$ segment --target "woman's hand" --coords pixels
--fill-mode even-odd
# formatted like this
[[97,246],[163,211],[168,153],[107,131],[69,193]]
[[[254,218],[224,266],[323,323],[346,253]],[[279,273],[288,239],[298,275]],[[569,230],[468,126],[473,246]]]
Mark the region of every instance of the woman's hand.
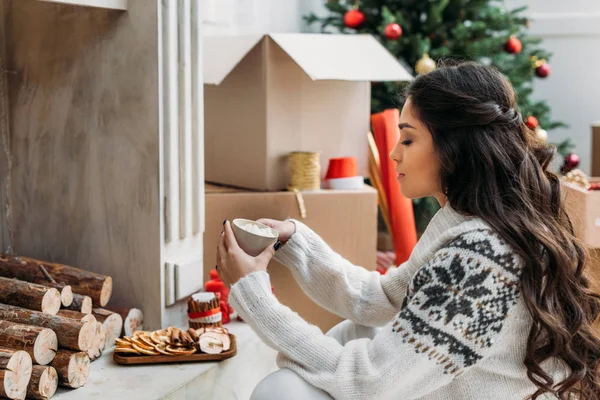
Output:
[[276,250],[282,244],[278,243],[274,246],[269,246],[260,254],[256,257],[253,257],[244,252],[239,246],[232,230],[230,222],[226,220],[217,249],[217,268],[220,279],[229,287],[245,276],[253,272],[260,271],[266,271],[268,265]]
[[260,219],[256,221],[270,227],[278,232],[279,236],[278,240],[283,244],[288,241],[295,232],[297,226],[293,222],[289,221],[281,221],[270,219]]

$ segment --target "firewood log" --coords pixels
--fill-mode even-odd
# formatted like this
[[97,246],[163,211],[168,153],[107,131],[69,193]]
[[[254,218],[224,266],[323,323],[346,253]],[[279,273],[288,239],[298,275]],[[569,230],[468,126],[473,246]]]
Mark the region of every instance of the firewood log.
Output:
[[42,366],[34,365],[32,374],[27,389],[27,399],[32,399],[45,400],[51,398],[56,392],[58,384],[58,377],[56,369],[51,366]]
[[109,307],[108,310],[118,313],[122,317],[123,321],[123,329],[120,336],[131,336],[135,331],[139,330],[143,330],[143,326],[144,318],[143,313],[140,309],[134,308],[129,308]]
[[52,329],[56,335],[59,346],[75,350],[86,351],[92,343],[95,333],[95,322],[83,322],[55,315],[51,315],[4,304],[0,304],[0,320]]
[[92,300],[89,296],[77,294],[78,293],[73,293],[73,299],[71,305],[63,308],[70,310],[77,311],[86,314],[92,314]]
[[36,364],[45,365],[51,362],[55,356],[58,346],[58,341],[55,332],[51,329],[34,326],[15,323],[7,321],[0,321],[0,347],[16,350],[23,350],[27,352]]
[[101,322],[96,322],[95,325],[96,329],[94,341],[88,350],[88,354],[90,361],[94,361],[98,359],[102,354],[105,348],[106,336],[104,326]]
[[60,308],[61,302],[60,293],[57,289],[31,283],[15,279],[5,278],[0,277],[0,303],[9,304],[54,315]]
[[121,334],[123,326],[123,319],[120,314],[105,309],[99,308],[94,308],[92,312],[96,319],[103,324],[106,337],[104,348],[109,347],[114,345],[115,341],[114,339],[119,337]]
[[0,254],[0,277],[13,278],[49,287],[56,288],[61,294],[61,299],[63,306],[70,306],[72,299],[72,293],[71,286],[56,282],[56,281],[47,271],[42,265],[37,267],[31,263],[29,264],[17,257]]
[[90,296],[94,303],[102,307],[107,304],[112,293],[112,277],[61,264],[47,262],[27,257],[4,255],[0,256],[0,264],[7,268],[27,268],[29,271],[40,270],[40,264],[56,282],[64,284],[71,285],[74,294],[76,293]]
[[88,354],[85,352],[75,352],[61,348],[56,354],[56,356],[50,365],[55,368],[58,375],[58,379],[59,385],[74,388],[78,388],[82,386],[86,383],[89,376],[90,368],[90,360]]
[[28,384],[32,375],[32,360],[29,354],[23,350],[16,351],[8,349],[0,349],[0,397],[12,399],[24,399],[26,395]]

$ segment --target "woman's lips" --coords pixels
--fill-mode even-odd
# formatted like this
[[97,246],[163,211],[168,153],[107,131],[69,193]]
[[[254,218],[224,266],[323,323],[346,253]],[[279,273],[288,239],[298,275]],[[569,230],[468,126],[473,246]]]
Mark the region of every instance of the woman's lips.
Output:
[[397,176],[397,180],[400,180],[404,178],[405,176],[405,174],[399,173]]

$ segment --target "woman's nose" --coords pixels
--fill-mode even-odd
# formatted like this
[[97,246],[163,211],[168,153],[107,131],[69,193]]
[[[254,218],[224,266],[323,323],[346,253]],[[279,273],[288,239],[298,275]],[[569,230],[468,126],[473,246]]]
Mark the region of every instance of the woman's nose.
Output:
[[401,156],[402,158],[400,146],[400,141],[398,141],[398,142],[392,151],[390,152],[389,157],[394,161],[398,163],[401,162]]

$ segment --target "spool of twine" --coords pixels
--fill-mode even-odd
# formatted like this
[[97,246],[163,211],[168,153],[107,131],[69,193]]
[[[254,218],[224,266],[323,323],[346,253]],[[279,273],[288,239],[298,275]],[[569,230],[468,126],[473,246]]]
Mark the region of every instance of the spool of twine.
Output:
[[321,185],[320,175],[321,171],[320,164],[320,153],[314,152],[293,152],[289,154],[290,172],[290,188],[294,188],[298,190],[319,190]]

